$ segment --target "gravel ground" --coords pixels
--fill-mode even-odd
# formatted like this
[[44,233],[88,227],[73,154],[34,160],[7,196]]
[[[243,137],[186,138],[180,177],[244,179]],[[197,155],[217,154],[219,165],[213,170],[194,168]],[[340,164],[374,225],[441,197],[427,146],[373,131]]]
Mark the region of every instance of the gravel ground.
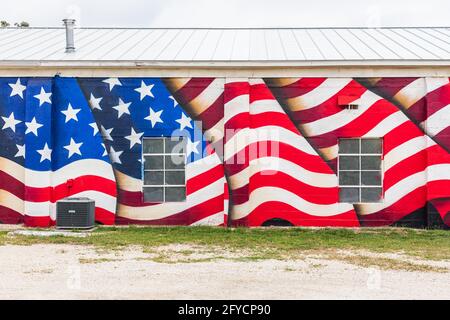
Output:
[[[175,258],[172,262],[158,262],[153,259],[151,253],[145,253],[138,248],[129,248],[125,250],[113,252],[98,252],[94,248],[72,245],[46,245],[18,246],[10,245],[0,246],[0,299],[199,299],[450,299],[450,262],[437,262],[431,265],[443,268],[448,272],[386,270],[358,266],[345,262],[313,256],[306,256],[301,259],[285,261],[269,260],[258,261],[208,260],[204,252],[196,253],[196,248],[185,246],[178,248],[162,248],[166,255],[172,253]],[[180,249],[195,252],[189,256],[199,260],[189,263],[179,255]]]

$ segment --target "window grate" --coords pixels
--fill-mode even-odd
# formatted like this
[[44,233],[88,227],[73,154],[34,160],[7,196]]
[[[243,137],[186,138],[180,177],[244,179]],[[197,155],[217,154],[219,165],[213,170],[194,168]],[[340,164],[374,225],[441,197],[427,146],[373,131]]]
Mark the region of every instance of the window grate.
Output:
[[383,181],[382,158],[382,138],[346,138],[344,139],[339,139],[338,164],[338,178],[340,189],[339,197],[341,202],[358,203],[374,203],[382,201],[382,185]]
[[186,142],[184,137],[144,137],[143,142],[142,163],[143,173],[142,177],[143,181],[143,201],[152,203],[173,202],[181,202],[186,200],[186,174],[185,170],[186,154]]

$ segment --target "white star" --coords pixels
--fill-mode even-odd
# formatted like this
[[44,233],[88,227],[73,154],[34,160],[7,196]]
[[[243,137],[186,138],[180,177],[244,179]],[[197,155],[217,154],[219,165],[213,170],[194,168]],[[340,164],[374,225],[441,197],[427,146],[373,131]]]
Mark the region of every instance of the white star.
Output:
[[115,151],[111,145],[110,150],[110,156],[111,160],[113,163],[117,163],[121,164],[120,155],[124,152],[122,151]]
[[113,141],[112,136],[111,138],[111,133],[113,130],[113,128],[107,129],[102,125],[101,126],[100,130],[101,128],[102,136],[106,139],[112,141]]
[[70,142],[70,144],[63,147],[68,150],[69,154],[68,153],[68,158],[70,158],[73,154],[77,153],[75,154],[81,155],[80,148],[83,143],[82,142],[78,143],[76,143],[71,137]]
[[143,82],[145,81],[141,81],[141,87],[134,89],[136,91],[140,93],[140,99],[141,101],[147,96],[154,98],[154,96],[151,91],[151,90],[154,86],[154,84],[147,85]]
[[45,160],[50,160],[51,162],[51,156],[52,150],[48,147],[47,143],[45,143],[44,148],[40,150],[37,150],[37,151],[41,156],[40,162],[43,162]]
[[25,122],[25,124],[27,128],[25,132],[25,134],[27,134],[31,132],[36,136],[38,135],[37,130],[44,125],[37,123],[37,122],[34,116],[33,119],[32,118],[31,122]]
[[167,97],[172,100],[173,100],[173,107],[175,107],[179,104],[178,103],[175,98],[171,95],[172,96]]
[[102,81],[103,82],[109,84],[109,88],[111,92],[113,88],[115,88],[113,87],[117,85],[121,86],[122,85],[119,79],[117,78],[109,78]]
[[26,86],[22,85],[20,81],[20,78],[18,78],[15,84],[9,84],[9,85],[12,89],[12,91],[10,95],[10,97],[17,95],[19,95],[23,100],[23,92],[26,88]]
[[99,132],[98,128],[97,123],[93,122],[94,123],[90,123],[89,126],[91,126],[93,129],[93,136],[94,136]]
[[35,98],[39,100],[39,106],[41,106],[45,103],[47,102],[47,103],[51,104],[51,102],[50,98],[52,94],[51,92],[45,92],[44,88],[42,86],[40,92],[40,93],[34,96]]
[[102,155],[102,156],[106,156],[107,154],[106,148],[103,142],[102,144],[101,144],[104,149],[104,151]]
[[140,139],[144,133],[139,133],[135,132],[134,128],[131,128],[131,132],[129,136],[124,137],[130,141],[130,149],[136,144],[141,144],[141,140]]
[[21,157],[25,158],[25,145],[16,145],[16,146],[18,150],[18,151],[15,155],[15,157]]
[[163,121],[161,119],[161,115],[163,111],[164,110],[161,110],[157,112],[154,112],[151,107],[149,116],[148,116],[143,119],[151,121],[152,127],[152,128],[154,127],[156,123],[163,123]]
[[12,111],[9,117],[2,117],[2,118],[4,121],[5,122],[2,129],[5,129],[10,128],[14,133],[15,131],[15,126],[19,123],[23,121],[17,120],[15,118],[13,113]]
[[187,139],[187,143],[186,150],[187,154],[185,155],[188,156],[193,152],[196,154],[199,154],[199,152],[197,148],[200,141],[193,142],[189,139]]
[[92,109],[95,109],[102,110],[100,103],[103,98],[102,97],[96,98],[91,92],[89,103]]
[[115,106],[112,107],[118,111],[118,119],[124,114],[130,114],[129,109],[128,109],[131,103],[124,103],[120,97],[119,100],[119,104]]
[[186,127],[193,128],[191,124],[191,118],[187,116],[183,113],[181,114],[181,118],[176,120],[180,125],[180,130],[182,130]]
[[81,109],[73,109],[70,103],[69,102],[68,107],[66,110],[63,110],[60,112],[64,114],[66,118],[65,119],[65,123],[66,123],[72,119],[78,122],[77,113],[81,111]]

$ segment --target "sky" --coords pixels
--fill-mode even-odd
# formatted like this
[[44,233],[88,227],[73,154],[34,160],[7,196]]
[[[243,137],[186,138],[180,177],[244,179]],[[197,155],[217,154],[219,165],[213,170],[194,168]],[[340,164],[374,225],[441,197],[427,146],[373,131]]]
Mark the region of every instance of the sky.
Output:
[[450,1],[446,0],[282,0],[107,0],[22,0],[7,1],[2,0],[0,4],[0,20],[5,20],[11,23],[23,21],[29,22],[31,26],[61,26],[61,20],[66,17],[76,18],[78,26],[85,27],[318,27],[347,27],[420,26],[450,26]]

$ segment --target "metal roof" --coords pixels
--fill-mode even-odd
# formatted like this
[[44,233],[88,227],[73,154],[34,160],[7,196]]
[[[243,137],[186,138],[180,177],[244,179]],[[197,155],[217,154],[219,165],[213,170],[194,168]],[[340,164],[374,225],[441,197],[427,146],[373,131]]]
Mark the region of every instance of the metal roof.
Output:
[[0,28],[0,65],[8,66],[37,64],[72,65],[113,65],[131,63],[138,65],[152,64],[207,65],[272,65],[353,64],[388,64],[450,65],[450,27],[419,27],[415,28],[251,28],[244,29],[168,28],[145,29],[141,28],[75,28],[75,53],[65,53],[65,28]]

